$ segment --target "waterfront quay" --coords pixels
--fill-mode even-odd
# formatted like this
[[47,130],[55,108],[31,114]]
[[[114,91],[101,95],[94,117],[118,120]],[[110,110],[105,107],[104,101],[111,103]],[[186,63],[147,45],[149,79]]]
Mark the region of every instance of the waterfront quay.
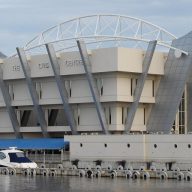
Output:
[[[5,175],[23,175],[29,177],[33,177],[37,175],[40,175],[48,177],[63,176],[71,176],[82,177],[93,178],[108,177],[113,179],[117,177],[128,179],[134,179],[132,180],[141,179],[145,180],[152,179],[158,179],[162,180],[171,179],[175,179],[179,181],[185,180],[188,181],[192,181],[192,170],[178,170],[180,169],[172,170],[166,170],[166,168],[159,170],[155,169],[155,167],[151,167],[151,169],[147,170],[142,167],[138,170],[133,170],[130,166],[130,168],[125,169],[121,166],[118,166],[117,169],[112,169],[111,165],[103,169],[102,167],[98,165],[94,168],[89,167],[83,168],[85,169],[77,168],[74,164],[70,167],[63,167],[63,165],[62,164],[58,164],[56,168],[48,168],[44,167],[33,169],[10,168],[5,167],[1,167],[0,170],[0,174]],[[69,162],[68,162],[64,164],[66,165],[71,163]]]

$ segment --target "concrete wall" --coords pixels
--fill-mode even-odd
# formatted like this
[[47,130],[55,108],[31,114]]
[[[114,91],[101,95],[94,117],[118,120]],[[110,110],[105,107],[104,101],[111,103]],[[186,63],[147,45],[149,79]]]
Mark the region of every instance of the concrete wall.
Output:
[[[138,49],[120,48],[107,48],[101,49],[92,50],[90,54],[90,58],[92,66],[92,73],[109,72],[114,72],[119,71],[121,72],[140,73],[142,72],[142,63],[144,56],[144,51]],[[75,75],[84,74],[84,70],[80,56],[78,52],[71,52],[67,53],[61,53],[58,59],[60,66],[61,75]],[[53,75],[52,69],[47,55],[36,55],[28,58],[29,63],[31,71],[31,75],[33,78],[54,76]],[[24,75],[18,57],[12,57],[4,60],[3,63],[3,77],[5,80],[12,79],[20,79],[24,78]],[[157,51],[154,55],[149,72],[149,74],[164,75],[164,65],[166,57],[166,54]]]
[[108,161],[120,161],[125,160],[129,162],[175,162],[179,162],[186,163],[192,161],[192,135],[112,135],[108,136],[100,135],[83,135],[79,136],[65,136],[64,139],[70,142],[70,159],[73,160],[78,159],[84,161],[93,161],[97,160]]

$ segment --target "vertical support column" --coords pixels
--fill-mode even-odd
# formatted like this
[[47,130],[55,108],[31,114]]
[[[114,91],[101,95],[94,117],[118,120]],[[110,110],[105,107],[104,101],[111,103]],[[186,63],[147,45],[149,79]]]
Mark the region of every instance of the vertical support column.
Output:
[[61,78],[60,73],[60,68],[53,45],[49,44],[46,44],[46,47],[47,51],[50,61],[53,71],[57,85],[61,98],[63,105],[64,111],[67,117],[68,122],[71,129],[72,134],[77,134],[76,127],[76,125],[73,113],[68,101],[68,95],[64,84]]
[[100,98],[98,88],[95,82],[92,74],[91,65],[87,51],[86,46],[84,42],[84,41],[77,40],[77,43],[79,50],[82,61],[86,75],[86,77],[88,81],[89,86],[93,99],[93,100],[95,104],[97,113],[100,123],[102,129],[105,134],[107,134],[109,133],[107,127],[107,123],[105,115],[104,110],[100,102]]
[[149,69],[152,59],[155,49],[157,43],[156,39],[155,41],[150,41],[147,49],[145,55],[143,62],[142,70],[142,74],[140,75],[138,80],[137,83],[134,93],[134,100],[130,107],[128,111],[127,118],[126,117],[125,131],[123,132],[128,133],[131,129],[132,125],[136,112],[137,109],[139,104],[139,101],[141,97],[142,92],[144,87],[145,81],[146,80]]
[[16,138],[22,138],[22,136],[20,132],[20,128],[16,113],[12,105],[11,104],[11,98],[9,94],[8,90],[3,79],[3,71],[0,65],[0,85],[1,89],[5,104],[6,104],[6,107],[11,121],[13,129],[15,133]]
[[27,82],[28,87],[32,100],[34,107],[35,112],[41,127],[42,133],[44,137],[49,137],[49,135],[47,131],[47,125],[43,111],[40,105],[39,104],[39,99],[35,87],[31,78],[31,73],[29,65],[27,61],[27,59],[23,49],[21,48],[16,48],[19,58],[24,74]]

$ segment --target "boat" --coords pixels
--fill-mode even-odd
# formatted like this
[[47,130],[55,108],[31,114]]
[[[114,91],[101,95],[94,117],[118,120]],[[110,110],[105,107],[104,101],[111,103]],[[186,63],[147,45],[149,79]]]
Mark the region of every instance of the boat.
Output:
[[3,150],[0,151],[0,167],[18,168],[24,168],[22,169],[29,168],[34,169],[38,167],[36,163],[34,162],[33,162],[25,156],[23,151],[15,149],[17,148],[15,147],[10,147],[9,149]]

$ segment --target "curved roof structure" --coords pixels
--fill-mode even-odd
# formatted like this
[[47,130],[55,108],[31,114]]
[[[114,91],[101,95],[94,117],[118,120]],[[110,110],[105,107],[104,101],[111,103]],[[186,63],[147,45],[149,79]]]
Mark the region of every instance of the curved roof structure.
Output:
[[80,17],[75,18],[64,22],[50,28],[42,32],[27,43],[23,48],[27,51],[31,51],[35,49],[41,50],[44,44],[49,43],[53,43],[56,51],[58,52],[67,49],[76,49],[76,39],[83,39],[88,46],[93,47],[119,46],[128,47],[142,47],[142,43],[146,43],[152,40],[157,40],[157,44],[167,47],[170,47],[172,40],[176,38],[175,36],[164,29],[158,26],[143,20],[132,17],[121,15],[101,15],[91,15]]

